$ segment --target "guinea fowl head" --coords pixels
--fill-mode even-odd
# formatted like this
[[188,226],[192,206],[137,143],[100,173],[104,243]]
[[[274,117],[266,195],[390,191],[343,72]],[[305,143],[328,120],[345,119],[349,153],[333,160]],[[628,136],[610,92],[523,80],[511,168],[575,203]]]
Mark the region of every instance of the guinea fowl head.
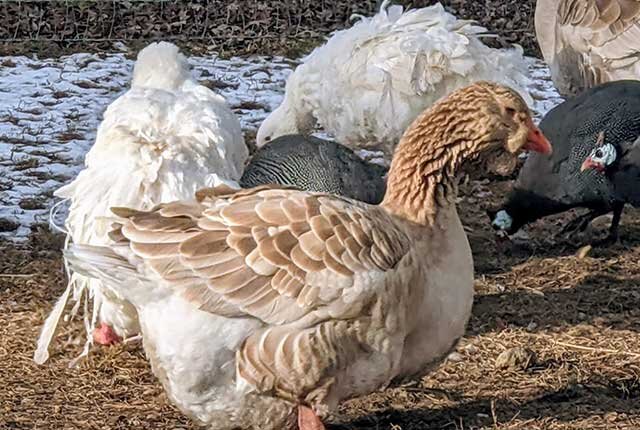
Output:
[[453,93],[422,113],[406,131],[397,147],[390,169],[385,198],[382,205],[395,214],[421,224],[432,224],[439,207],[451,204],[455,201],[456,174],[460,167],[470,161],[483,165],[490,169],[495,168],[495,161],[509,155],[513,157],[522,150],[531,150],[550,155],[552,149],[550,143],[533,123],[528,107],[520,95],[510,88],[495,83],[478,82]]
[[186,58],[180,52],[178,47],[168,42],[160,41],[162,42],[152,43],[140,51],[134,66],[132,85],[134,87],[143,87],[154,88],[164,90],[176,90],[186,81],[192,79],[190,68]]
[[605,143],[604,138],[604,134],[602,131],[598,136],[596,144],[589,155],[584,161],[581,166],[581,172],[593,169],[603,173],[611,166],[614,164],[618,157],[618,151],[614,145],[610,143]]

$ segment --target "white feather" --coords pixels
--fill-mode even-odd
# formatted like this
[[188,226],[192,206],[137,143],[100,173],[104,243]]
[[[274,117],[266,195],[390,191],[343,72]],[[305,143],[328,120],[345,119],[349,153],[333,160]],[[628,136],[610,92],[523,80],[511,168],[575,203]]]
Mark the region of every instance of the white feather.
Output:
[[[74,181],[56,191],[55,195],[72,201],[65,225],[72,243],[79,244],[104,245],[109,243],[108,233],[113,217],[110,208],[118,205],[146,210],[162,202],[193,198],[195,191],[211,182],[238,181],[248,154],[239,122],[222,97],[195,82],[192,78],[185,58],[173,44],[159,41],[140,51],[133,73],[132,88],[112,103],[107,109],[98,131],[95,143],[85,158],[85,168]],[[88,291],[93,299],[98,319],[111,325],[119,336],[125,337],[136,335],[139,331],[137,315],[134,308],[117,292],[106,288],[100,281],[74,273],[67,289],[46,321],[40,336],[34,358],[39,364],[47,360],[48,348],[72,288],[74,300],[79,301]],[[88,332],[96,325],[96,314],[90,321],[86,320]]]
[[258,146],[264,145],[268,140],[289,133],[310,133],[317,123],[340,142],[356,148],[383,149],[389,156],[404,131],[417,115],[440,98],[458,88],[479,80],[496,81],[517,89],[529,104],[533,101],[526,89],[529,80],[521,46],[508,50],[491,49],[482,43],[479,36],[486,35],[486,29],[458,19],[444,10],[441,4],[404,12],[401,6],[386,7],[385,1],[379,13],[370,18],[363,18],[349,29],[337,32],[322,46],[313,51],[294,72],[287,82],[284,102],[262,123],[257,136]]

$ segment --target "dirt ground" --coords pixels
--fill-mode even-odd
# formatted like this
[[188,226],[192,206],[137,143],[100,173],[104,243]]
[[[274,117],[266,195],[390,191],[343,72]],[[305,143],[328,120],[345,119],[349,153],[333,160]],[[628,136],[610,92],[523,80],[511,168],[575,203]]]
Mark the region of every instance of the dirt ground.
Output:
[[[477,296],[467,334],[449,360],[427,377],[410,385],[386,390],[344,403],[338,423],[328,427],[335,430],[376,429],[404,430],[443,429],[640,429],[640,266],[640,211],[626,210],[621,233],[623,243],[606,249],[594,249],[584,258],[575,257],[579,245],[590,238],[553,238],[561,223],[572,215],[548,219],[525,229],[529,239],[516,242],[497,242],[484,213],[486,206],[498,202],[510,185],[508,181],[496,182],[472,182],[462,187],[460,208],[475,256]],[[5,243],[0,250],[3,256],[0,262],[0,429],[193,429],[198,428],[171,406],[152,373],[138,344],[92,350],[90,358],[74,369],[67,368],[68,362],[80,352],[84,332],[80,324],[63,324],[49,362],[40,368],[31,359],[40,325],[63,289],[65,281],[60,258],[61,238],[39,227],[29,242],[19,247]]]

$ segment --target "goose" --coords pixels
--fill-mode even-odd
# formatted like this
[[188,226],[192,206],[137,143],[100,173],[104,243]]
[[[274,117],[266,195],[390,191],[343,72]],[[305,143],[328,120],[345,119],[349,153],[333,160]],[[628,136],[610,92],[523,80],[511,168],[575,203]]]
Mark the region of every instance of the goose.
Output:
[[535,26],[536,36],[544,59],[550,67],[552,79],[559,92],[566,97],[574,96],[598,84],[617,80],[640,79],[640,0],[537,0],[535,12]]
[[[69,214],[65,222],[69,241],[78,244],[105,245],[109,243],[108,233],[113,215],[108,208],[120,205],[141,209],[148,209],[162,202],[191,197],[197,189],[229,180],[238,181],[248,154],[239,122],[222,97],[196,82],[191,75],[187,61],[174,44],[159,41],[140,50],[134,67],[131,88],[108,106],[97,132],[96,141],[85,157],[85,167],[72,182],[56,191],[55,195],[71,201]],[[48,348],[71,292],[77,301],[85,291],[93,298],[93,315],[87,324],[92,332],[81,356],[86,355],[92,342],[108,345],[138,334],[140,330],[136,309],[116,291],[104,286],[100,280],[75,274],[44,324],[34,356],[36,363],[43,363],[49,358]],[[98,321],[101,325],[93,330]]]
[[401,139],[391,165],[384,200],[377,206],[330,194],[301,191],[271,184],[241,191],[225,186],[200,190],[195,199],[162,204],[149,211],[120,208],[112,209],[120,218],[110,235],[114,242],[106,246],[73,245],[64,253],[72,270],[99,278],[126,297],[138,309],[146,353],[169,398],[183,411],[210,429],[318,430],[342,400],[372,392],[391,383],[425,374],[446,356],[464,332],[473,300],[473,263],[470,247],[456,210],[456,175],[470,160],[481,166],[495,158],[529,149],[550,153],[550,144],[533,123],[526,103],[515,91],[495,83],[481,82],[455,92],[418,116]]
[[299,135],[287,135],[276,138],[267,145],[257,150],[248,163],[240,180],[240,187],[247,188],[268,184],[289,185],[307,191],[323,192],[340,195],[372,204],[378,204],[384,197],[386,168],[375,164],[365,162],[348,148],[333,141]]
[[492,49],[482,43],[480,38],[487,30],[446,12],[440,3],[425,8],[403,11],[402,5],[389,6],[386,0],[376,15],[370,18],[361,17],[351,28],[337,32],[323,45],[308,55],[289,77],[286,83],[284,101],[262,122],[257,134],[258,147],[279,136],[289,134],[310,134],[317,124],[339,142],[354,149],[382,150],[388,160],[403,132],[424,109],[455,89],[479,80],[497,81],[514,88],[531,104],[532,99],[526,89],[530,82],[521,47],[505,50]]
[[586,91],[579,96],[564,102],[549,111],[540,124],[541,130],[553,144],[554,150],[552,155],[531,154],[520,171],[514,187],[503,204],[489,213],[494,229],[512,235],[525,225],[544,217],[566,211],[573,208],[588,208],[589,212],[568,224],[564,230],[568,231],[586,228],[590,221],[603,214],[614,211],[614,221],[611,226],[609,237],[597,245],[604,245],[617,239],[618,227],[622,206],[616,197],[615,188],[611,178],[597,169],[580,170],[585,159],[593,149],[600,146],[604,135],[608,144],[617,145],[623,142],[633,142],[640,134],[640,81],[616,81],[599,85]]

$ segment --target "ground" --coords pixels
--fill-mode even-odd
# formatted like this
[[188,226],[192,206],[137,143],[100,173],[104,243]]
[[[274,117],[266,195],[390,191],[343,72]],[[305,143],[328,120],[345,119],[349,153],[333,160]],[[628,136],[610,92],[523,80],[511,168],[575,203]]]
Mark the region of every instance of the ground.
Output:
[[[512,180],[491,180],[466,182],[461,188],[459,207],[473,250],[476,269],[476,298],[467,334],[447,361],[426,378],[406,386],[392,388],[344,403],[330,430],[381,429],[401,430],[444,429],[640,429],[640,265],[640,211],[625,210],[620,245],[579,253],[590,237],[571,238],[555,237],[562,223],[576,214],[568,214],[541,221],[527,228],[525,236],[510,242],[497,240],[487,221],[485,209],[499,203],[512,184]],[[0,90],[16,97],[16,88],[29,87],[28,73],[48,73],[46,88],[27,88],[21,96],[37,95],[38,110],[26,104],[11,112],[9,95],[0,100],[0,122],[5,126],[0,143],[0,154],[11,154],[0,161],[0,188],[5,219],[19,225],[0,224],[0,231],[21,232],[23,242],[0,241],[0,429],[194,429],[198,428],[171,405],[151,372],[139,343],[96,349],[77,368],[68,368],[68,362],[80,352],[85,330],[79,321],[63,324],[52,347],[52,358],[41,367],[31,360],[41,324],[66,284],[61,257],[62,237],[41,224],[51,201],[51,191],[76,172],[95,132],[100,110],[124,88],[131,64],[126,54],[100,55],[95,61],[93,54],[55,58],[38,63],[24,57],[1,57],[0,77],[17,70],[25,85]],[[288,67],[286,60],[271,62],[281,68],[268,67],[270,82],[264,82],[259,70],[231,61],[225,70],[238,70],[238,81],[216,73],[207,76],[204,70],[217,70],[214,64],[198,58],[192,60],[199,78],[222,91],[236,95],[238,88],[256,91],[281,82]],[[255,125],[279,99],[246,99],[244,93],[232,101],[250,139]],[[499,23],[499,17],[515,13],[489,1],[484,3],[455,0],[446,3],[486,23]],[[520,28],[519,23],[531,21],[518,16],[505,24],[504,38],[527,34],[521,42],[531,51],[531,25]],[[538,76],[540,114],[559,101],[548,90],[548,79]],[[38,152],[37,138],[47,135],[60,152]],[[74,74],[81,65],[96,65],[92,79]],[[13,195],[5,179],[10,176],[26,188]],[[73,111],[88,93],[93,110]],[[104,63],[114,66],[104,76]],[[545,74],[543,69],[533,67],[533,72]],[[534,2],[527,1],[528,14]]]

